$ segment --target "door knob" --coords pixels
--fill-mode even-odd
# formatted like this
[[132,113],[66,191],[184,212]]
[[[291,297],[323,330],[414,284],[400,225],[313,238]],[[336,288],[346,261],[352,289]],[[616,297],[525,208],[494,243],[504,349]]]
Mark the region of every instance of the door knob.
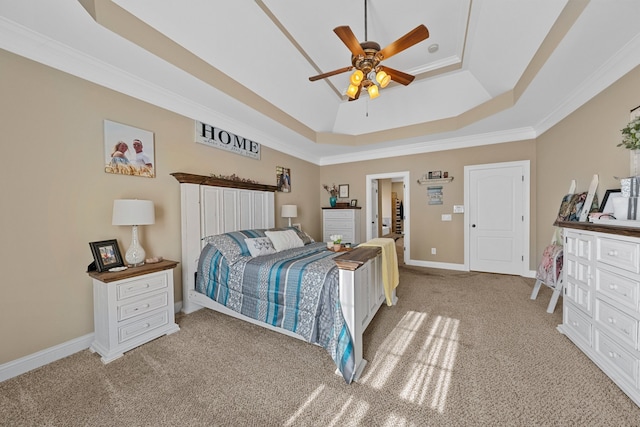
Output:
[[476,226],[476,224],[472,224],[472,228],[475,228]]

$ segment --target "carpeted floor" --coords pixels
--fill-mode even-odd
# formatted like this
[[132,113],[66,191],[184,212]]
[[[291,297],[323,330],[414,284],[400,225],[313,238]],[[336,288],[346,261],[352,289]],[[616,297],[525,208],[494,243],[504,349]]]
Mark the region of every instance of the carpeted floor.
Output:
[[145,344],[106,366],[87,350],[0,384],[0,425],[8,426],[442,426],[640,426],[640,409],[567,339],[554,329],[561,321],[561,300],[554,314],[545,313],[551,290],[544,288],[536,301],[528,300],[534,281],[518,277],[479,273],[466,273],[402,266],[398,306],[381,308],[365,335],[364,354],[369,363],[361,381],[348,386],[337,374],[330,358],[323,349],[208,310],[177,317],[182,331]]

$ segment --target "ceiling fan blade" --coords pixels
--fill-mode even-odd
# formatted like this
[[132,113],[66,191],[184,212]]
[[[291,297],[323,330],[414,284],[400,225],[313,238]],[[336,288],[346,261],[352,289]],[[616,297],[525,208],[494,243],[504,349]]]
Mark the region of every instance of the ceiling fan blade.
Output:
[[415,78],[415,76],[384,66],[381,66],[380,69],[384,71],[391,76],[391,80],[406,86],[412,82]]
[[352,31],[349,26],[341,26],[335,28],[333,30],[348,48],[354,56],[360,55],[365,56],[365,53],[360,44],[358,40]]
[[350,66],[332,71],[318,75],[310,77],[309,78],[310,81],[314,81],[326,78],[335,75],[349,71],[354,68],[353,66]]
[[386,59],[428,38],[429,36],[429,31],[424,25],[420,25],[408,33],[386,47],[377,54],[381,56],[381,60]]

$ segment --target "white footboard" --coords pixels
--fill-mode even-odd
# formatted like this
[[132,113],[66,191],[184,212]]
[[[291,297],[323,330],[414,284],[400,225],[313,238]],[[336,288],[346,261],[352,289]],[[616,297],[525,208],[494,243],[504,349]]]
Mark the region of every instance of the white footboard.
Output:
[[[359,247],[335,259],[339,268],[340,290],[340,299],[344,317],[352,337],[354,348],[355,362],[356,366],[354,380],[358,379],[366,366],[367,362],[363,357],[363,334],[379,308],[386,301],[382,277],[382,253],[380,247]],[[395,304],[396,298],[394,289],[391,301]]]

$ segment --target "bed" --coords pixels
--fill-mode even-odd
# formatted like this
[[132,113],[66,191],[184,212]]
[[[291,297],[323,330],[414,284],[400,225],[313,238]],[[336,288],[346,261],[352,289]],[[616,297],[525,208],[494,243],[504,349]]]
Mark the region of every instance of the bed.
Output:
[[[276,187],[214,178],[184,173],[172,173],[180,183],[181,204],[183,312],[189,313],[202,308],[212,309],[286,335],[325,347],[336,364],[336,371],[349,383],[358,379],[367,363],[362,354],[362,334],[384,301],[390,305],[396,302],[395,290],[385,290],[382,278],[382,250],[376,246],[361,247],[342,253],[329,252],[324,243],[313,242],[305,233],[293,228],[274,229],[275,209],[274,194]],[[248,245],[269,236],[276,251],[252,257]],[[283,246],[282,239],[294,241],[290,233],[296,233],[302,244],[296,240],[294,247]],[[292,294],[281,290],[297,289]]]

